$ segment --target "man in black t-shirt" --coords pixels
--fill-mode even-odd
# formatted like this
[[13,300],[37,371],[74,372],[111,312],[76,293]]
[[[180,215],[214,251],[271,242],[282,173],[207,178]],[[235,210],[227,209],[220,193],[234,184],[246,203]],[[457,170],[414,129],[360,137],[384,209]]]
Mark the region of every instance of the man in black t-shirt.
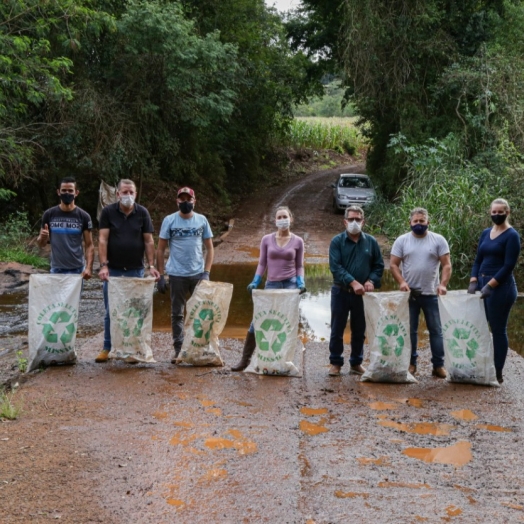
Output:
[[149,213],[145,207],[135,203],[136,193],[136,187],[133,181],[125,179],[119,181],[117,192],[118,202],[107,206],[102,211],[99,223],[99,257],[100,265],[99,276],[104,282],[104,299],[106,310],[104,325],[104,342],[103,349],[96,358],[95,362],[106,362],[111,348],[110,321],[108,302],[108,276],[127,277],[144,277],[144,253],[148,261],[148,271],[157,280],[161,277],[154,264],[154,255],[155,249],[153,237],[153,226]]
[[86,280],[92,277],[94,254],[94,248],[91,235],[92,223],[90,215],[75,204],[75,199],[79,194],[74,177],[67,177],[62,179],[57,193],[61,201],[59,205],[46,210],[43,216],[41,229],[37,241],[38,245],[43,248],[47,243],[51,243],[51,273],[58,274],[68,273],[73,274],[81,274]]

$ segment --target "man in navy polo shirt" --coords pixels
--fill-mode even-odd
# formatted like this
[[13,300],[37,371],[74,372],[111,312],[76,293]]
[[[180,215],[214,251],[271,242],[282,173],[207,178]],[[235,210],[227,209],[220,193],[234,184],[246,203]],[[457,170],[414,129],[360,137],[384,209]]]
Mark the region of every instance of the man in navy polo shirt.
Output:
[[95,362],[106,362],[111,348],[110,321],[107,290],[109,277],[137,277],[142,278],[144,274],[144,253],[147,257],[149,274],[158,280],[160,276],[154,265],[154,253],[153,226],[149,213],[145,207],[135,203],[136,193],[136,187],[133,181],[123,178],[118,184],[117,193],[118,202],[107,206],[102,211],[99,224],[99,257],[100,265],[99,278],[104,281],[103,291],[106,311],[104,323],[104,342],[103,349],[96,358]]
[[[42,220],[42,226],[37,241],[38,245],[42,248],[49,242],[51,246],[51,274],[81,274],[85,280],[91,279],[94,256],[94,248],[91,235],[92,223],[90,215],[74,204],[79,192],[77,188],[76,181],[73,177],[67,177],[62,179],[57,193],[60,199],[60,204],[45,211]],[[85,259],[83,245],[85,245]]]
[[[193,291],[200,280],[209,280],[210,271],[213,261],[214,253],[212,240],[213,234],[205,216],[194,212],[196,200],[194,191],[188,187],[184,187],[178,190],[177,199],[179,211],[168,216],[162,222],[157,251],[157,266],[161,275],[157,285],[159,292],[165,293],[167,288],[164,277],[164,253],[169,243],[169,258],[165,269],[169,277],[171,304],[171,315],[173,339],[175,354],[171,362],[175,363],[181,349],[184,338],[183,328],[184,320],[184,310],[188,296],[192,295]],[[206,251],[204,256],[203,245]]]

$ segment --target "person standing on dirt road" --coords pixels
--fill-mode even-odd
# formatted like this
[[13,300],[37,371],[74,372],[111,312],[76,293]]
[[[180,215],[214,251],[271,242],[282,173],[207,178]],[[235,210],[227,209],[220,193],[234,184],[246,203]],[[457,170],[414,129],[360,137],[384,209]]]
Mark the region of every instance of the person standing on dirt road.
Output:
[[331,333],[329,346],[330,352],[329,376],[339,376],[344,362],[343,355],[343,334],[350,313],[351,342],[350,373],[361,375],[366,371],[362,364],[366,325],[364,313],[363,295],[367,292],[371,292],[380,287],[384,266],[383,258],[378,243],[375,238],[362,232],[364,224],[364,210],[358,206],[349,206],[345,211],[344,223],[346,231],[334,237],[331,242],[329,250],[329,263],[334,281],[331,291]]
[[477,253],[471,273],[470,284],[468,288],[468,293],[473,294],[480,288],[480,298],[484,300],[486,316],[490,326],[493,338],[494,354],[494,361],[497,379],[500,384],[504,381],[502,372],[507,355],[509,343],[507,333],[507,327],[510,311],[517,298],[517,288],[513,274],[513,270],[518,261],[521,245],[519,233],[509,224],[510,206],[506,200],[499,198],[491,202],[490,213],[493,226],[484,230],[479,240]]
[[47,243],[51,243],[51,274],[81,274],[84,280],[91,279],[94,259],[94,249],[91,232],[92,224],[90,215],[75,204],[75,199],[80,194],[77,188],[76,181],[73,177],[66,177],[61,180],[57,193],[60,199],[60,204],[45,211],[42,218],[42,226],[36,242],[42,249]]
[[[179,211],[165,217],[160,230],[157,252],[157,266],[160,276],[157,286],[159,293],[165,293],[167,289],[164,274],[164,254],[169,243],[169,256],[165,270],[169,277],[169,281],[171,304],[171,317],[174,353],[171,363],[176,364],[184,339],[184,310],[188,297],[192,295],[198,283],[202,280],[209,280],[214,256],[213,235],[207,219],[204,215],[194,212],[196,200],[194,190],[188,187],[181,187],[177,193],[177,202]],[[203,251],[205,245],[205,257]]]
[[[410,334],[412,351],[409,372],[414,375],[417,370],[417,360],[418,328],[420,312],[422,310],[428,327],[433,369],[432,374],[438,378],[446,378],[446,372],[444,368],[444,350],[443,337],[438,304],[438,295],[445,295],[452,271],[449,246],[444,236],[428,231],[429,222],[428,211],[423,208],[419,207],[412,210],[410,214],[410,222],[411,232],[402,235],[396,239],[391,250],[390,263],[391,273],[399,285],[401,291],[410,292],[409,306],[410,322]],[[441,265],[441,275],[439,283],[439,269]]]
[[[267,277],[265,289],[300,289],[301,294],[306,292],[304,277],[304,244],[302,239],[290,231],[293,220],[293,216],[288,206],[281,206],[276,209],[275,223],[278,231],[264,236],[261,241],[259,263],[253,281],[246,287],[250,293],[260,285],[263,276],[267,268]],[[253,323],[251,323],[244,344],[243,352],[240,362],[231,368],[232,371],[243,371],[249,364],[256,346],[255,332]]]
[[144,253],[147,257],[149,273],[158,281],[160,275],[154,266],[154,258],[155,252],[153,234],[154,229],[149,213],[145,207],[135,203],[136,195],[136,187],[134,181],[127,179],[123,179],[118,182],[117,191],[118,202],[106,206],[102,211],[99,223],[99,259],[100,263],[99,278],[104,281],[103,290],[105,309],[103,349],[95,359],[97,363],[106,362],[111,348],[110,318],[108,300],[108,277],[135,277],[142,278],[144,274]]

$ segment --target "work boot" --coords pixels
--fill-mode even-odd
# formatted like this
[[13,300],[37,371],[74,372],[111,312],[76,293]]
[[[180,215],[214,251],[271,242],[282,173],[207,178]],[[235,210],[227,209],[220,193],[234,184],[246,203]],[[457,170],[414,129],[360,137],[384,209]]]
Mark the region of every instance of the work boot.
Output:
[[242,356],[240,362],[235,366],[231,367],[231,371],[243,371],[249,364],[254,351],[256,347],[256,343],[255,334],[248,331],[245,341]]
[[350,366],[350,374],[362,375],[365,373],[366,369],[361,365],[354,365]]
[[411,375],[415,375],[417,371],[417,366],[413,364],[410,364],[408,370]]
[[174,356],[171,360],[171,363],[174,364],[178,364],[178,359],[181,349],[182,348],[175,348],[175,351]]
[[328,372],[329,376],[340,376],[341,374],[341,366],[331,364]]
[[445,371],[444,367],[435,367],[434,369],[433,367],[432,375],[438,378],[445,379],[447,376],[446,369]]
[[108,361],[109,355],[110,350],[104,349],[98,354],[99,355],[95,358],[95,362],[98,363],[104,363]]
[[502,370],[496,370],[496,378],[499,384],[502,384],[504,380],[503,379]]

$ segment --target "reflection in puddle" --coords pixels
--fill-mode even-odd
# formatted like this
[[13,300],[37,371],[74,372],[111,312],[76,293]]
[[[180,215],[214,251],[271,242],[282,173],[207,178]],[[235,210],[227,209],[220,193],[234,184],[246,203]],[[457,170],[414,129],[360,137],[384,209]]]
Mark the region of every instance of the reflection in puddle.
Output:
[[308,435],[313,436],[330,431],[323,425],[320,425],[324,423],[323,419],[319,424],[316,424],[303,420],[299,423],[299,427],[302,431]]
[[407,448],[402,452],[409,457],[424,461],[430,463],[450,464],[459,467],[463,466],[472,460],[471,448],[471,444],[465,441],[461,441],[456,444],[448,447],[436,448]]
[[365,499],[369,498],[369,493],[353,492],[343,492],[339,490],[335,492],[335,496],[338,498],[353,498],[360,497]]
[[451,415],[456,419],[460,420],[469,421],[478,419],[478,416],[471,411],[467,409],[462,409],[464,410],[460,410],[452,412],[451,411]]
[[430,485],[423,483],[415,483],[395,482],[384,481],[378,483],[378,487],[385,488],[394,488],[401,487],[399,488],[421,489],[423,488],[427,489],[431,489]]
[[476,428],[480,429],[484,429],[489,431],[498,432],[512,432],[512,429],[499,426],[495,425],[485,424],[483,425],[481,424],[477,425]]
[[300,412],[304,415],[308,416],[312,416],[326,414],[328,410],[327,408],[313,408],[301,407]]
[[417,423],[401,423],[390,420],[380,420],[378,423],[382,426],[391,428],[408,433],[413,433],[423,435],[447,436],[454,427],[453,425],[438,423],[421,422]]

